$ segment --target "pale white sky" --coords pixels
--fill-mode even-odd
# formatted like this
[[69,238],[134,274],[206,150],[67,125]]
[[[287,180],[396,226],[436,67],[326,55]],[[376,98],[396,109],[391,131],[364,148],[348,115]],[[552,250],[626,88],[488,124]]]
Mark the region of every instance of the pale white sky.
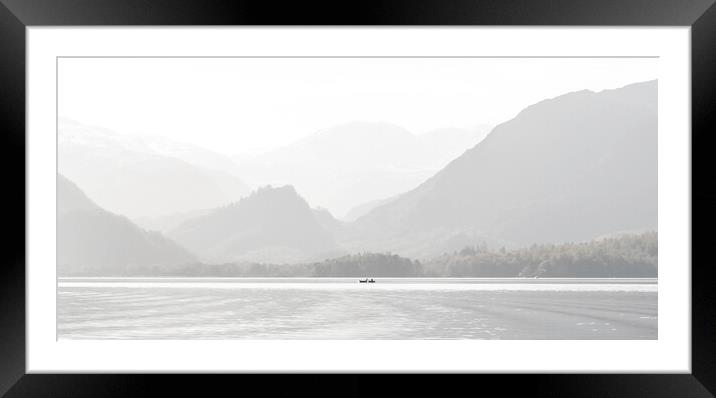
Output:
[[433,59],[359,58],[229,58],[158,59],[134,58],[64,58],[59,61],[59,115],[83,123],[131,134],[158,134],[230,155],[257,151],[285,145],[324,128],[351,121],[381,121],[395,123],[415,133],[421,133],[440,127],[467,127],[483,124],[497,124],[510,119],[526,106],[547,98],[582,89],[599,90],[657,78],[657,59],[622,59],[444,58]]

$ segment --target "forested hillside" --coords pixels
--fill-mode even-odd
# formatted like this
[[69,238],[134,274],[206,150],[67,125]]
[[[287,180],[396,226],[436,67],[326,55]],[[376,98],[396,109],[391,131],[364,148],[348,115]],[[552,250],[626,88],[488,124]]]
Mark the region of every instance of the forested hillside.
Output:
[[471,277],[648,277],[657,277],[658,243],[656,231],[637,235],[627,235],[581,243],[571,243],[559,245],[533,245],[527,248],[509,251],[502,249],[494,250],[478,246],[467,247],[458,252],[444,255],[424,265],[426,276]]

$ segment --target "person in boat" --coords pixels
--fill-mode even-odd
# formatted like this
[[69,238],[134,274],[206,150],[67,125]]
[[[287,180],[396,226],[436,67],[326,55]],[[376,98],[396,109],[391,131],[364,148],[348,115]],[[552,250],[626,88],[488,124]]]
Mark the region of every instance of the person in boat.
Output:
[[375,280],[372,278],[367,282],[371,283],[375,283]]

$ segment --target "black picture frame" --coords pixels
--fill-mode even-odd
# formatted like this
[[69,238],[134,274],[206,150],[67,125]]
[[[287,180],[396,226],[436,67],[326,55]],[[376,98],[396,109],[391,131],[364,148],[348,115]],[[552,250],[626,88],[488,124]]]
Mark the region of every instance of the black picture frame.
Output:
[[[200,377],[137,375],[55,375],[25,374],[25,216],[18,209],[25,208],[25,72],[26,26],[119,25],[481,25],[691,26],[692,35],[692,174],[707,174],[693,162],[694,149],[709,150],[707,145],[693,146],[693,139],[716,131],[712,116],[716,100],[716,9],[713,0],[508,0],[478,1],[474,0],[428,1],[391,0],[351,2],[313,2],[297,1],[280,4],[271,1],[111,0],[0,0],[0,135],[3,140],[5,211],[4,261],[0,269],[0,393],[10,397],[41,396],[93,397],[106,396],[165,395],[169,384],[176,393],[206,395],[215,392],[236,392],[259,386],[264,395],[327,392],[325,380],[317,381],[315,376],[292,376],[290,381],[279,383],[266,380],[266,376],[221,377],[206,375]],[[475,375],[437,383],[424,378],[419,382],[398,382],[381,389],[380,393],[405,395],[411,387],[423,393],[447,393],[454,388],[484,393],[497,386],[501,395],[525,394],[573,397],[637,396],[668,397],[676,396],[710,397],[716,392],[716,351],[713,346],[716,333],[716,295],[712,286],[713,267],[706,261],[692,266],[692,374],[670,374]],[[338,375],[329,380],[342,395],[373,395],[367,375]],[[696,240],[708,238],[692,234],[692,250]],[[701,224],[707,224],[702,212]]]

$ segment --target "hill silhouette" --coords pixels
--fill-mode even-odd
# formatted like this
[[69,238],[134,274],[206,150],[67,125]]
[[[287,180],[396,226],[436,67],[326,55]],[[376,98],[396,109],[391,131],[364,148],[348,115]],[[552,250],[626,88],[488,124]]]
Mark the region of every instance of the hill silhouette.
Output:
[[208,214],[188,220],[168,234],[173,238],[208,262],[250,261],[284,263],[293,263],[337,254],[342,252],[329,233],[318,221],[313,211],[305,200],[301,198],[292,186],[275,187],[267,186],[257,190],[249,196],[229,205],[215,209]]
[[58,275],[88,274],[93,275],[130,275],[143,272],[152,267],[172,268],[197,263],[194,256],[157,232],[143,230],[125,217],[108,212],[97,205],[91,200],[72,182],[63,176],[58,174],[57,183],[57,253]]
[[526,108],[513,119],[495,127],[488,137],[415,189],[370,212],[356,221],[352,244],[365,250],[392,250],[403,255],[418,256],[456,249],[470,241],[489,240],[510,246],[587,240],[616,231],[653,230],[657,229],[657,81],[651,81],[599,92],[583,90],[543,101]]

